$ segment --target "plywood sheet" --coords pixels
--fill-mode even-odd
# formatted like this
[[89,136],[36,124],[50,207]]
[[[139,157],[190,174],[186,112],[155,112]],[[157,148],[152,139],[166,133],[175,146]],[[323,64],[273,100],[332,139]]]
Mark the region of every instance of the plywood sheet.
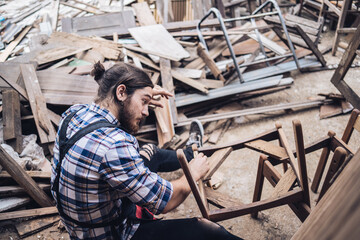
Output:
[[[151,50],[151,51],[160,53],[164,57],[168,56],[169,59],[180,61],[181,59],[190,57],[190,54],[173,38],[163,25],[152,25],[148,26],[145,26],[133,28],[128,29],[133,38],[134,37],[141,47],[146,50]],[[152,59],[157,62],[160,60]]]

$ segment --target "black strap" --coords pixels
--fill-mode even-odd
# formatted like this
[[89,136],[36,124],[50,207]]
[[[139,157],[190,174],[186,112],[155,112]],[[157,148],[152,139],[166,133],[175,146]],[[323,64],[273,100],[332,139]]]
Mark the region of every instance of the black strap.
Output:
[[123,220],[128,216],[133,214],[136,210],[136,206],[129,200],[126,202],[127,198],[123,198],[122,206],[122,210],[127,210],[121,212],[121,216],[118,218],[111,221],[98,223],[90,223],[80,222],[72,218],[64,213],[62,206],[60,202],[59,185],[59,181],[61,173],[61,169],[62,161],[66,154],[69,150],[76,142],[87,134],[97,129],[105,127],[113,128],[120,127],[105,121],[99,121],[88,125],[77,132],[74,136],[69,139],[66,139],[66,133],[68,125],[72,118],[77,112],[73,112],[65,118],[62,124],[61,128],[59,132],[59,161],[56,167],[56,176],[52,188],[52,190],[56,192],[57,202],[57,206],[60,216],[69,221],[72,222],[81,227],[88,228],[97,228],[114,225],[120,225]]

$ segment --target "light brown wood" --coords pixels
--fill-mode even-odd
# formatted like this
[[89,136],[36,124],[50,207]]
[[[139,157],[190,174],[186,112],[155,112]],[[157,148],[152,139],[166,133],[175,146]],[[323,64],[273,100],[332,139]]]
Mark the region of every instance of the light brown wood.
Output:
[[208,187],[206,187],[205,190],[205,194],[207,199],[211,204],[220,208],[226,208],[234,206],[238,206],[242,204],[243,203],[239,200],[232,197],[227,194],[212,189]]
[[140,3],[135,3],[131,5],[134,10],[136,14],[136,17],[138,21],[141,26],[154,25],[156,25],[157,24],[155,19],[151,11],[147,2],[138,2]]
[[[175,93],[174,89],[175,89],[171,72],[171,64],[170,60],[166,59],[160,58],[160,67],[161,75],[162,87],[166,90],[168,91],[175,96]],[[168,99],[169,103],[171,119],[170,121],[173,122],[170,124],[177,124],[178,122],[177,110],[174,97],[172,97]]]
[[17,224],[15,226],[20,237],[23,238],[27,236],[29,236],[39,231],[49,227],[60,220],[60,216],[49,216],[45,217],[42,217],[37,219],[25,221]]
[[42,94],[36,74],[35,70],[33,65],[29,64],[21,64],[20,66],[22,74],[30,104],[34,117],[36,125],[40,138],[40,142],[43,143],[54,142],[56,133],[54,128],[50,121],[50,120],[47,116],[47,112],[48,112],[45,99]]
[[[26,171],[27,175],[31,176],[29,177],[37,178],[50,179],[51,175],[51,172],[37,171]],[[11,178],[11,175],[5,171],[2,171],[0,174],[0,178]]]
[[68,46],[66,46],[62,47],[52,48],[52,49],[39,52],[35,58],[34,60],[38,62],[39,65],[47,63],[54,61],[71,56],[85,51],[89,49],[91,47],[86,47],[78,49],[76,48],[72,48]]
[[271,195],[271,197],[278,197],[289,191],[294,184],[296,180],[296,176],[293,171],[292,168],[289,168],[282,177],[277,184],[274,189]]
[[10,155],[0,146],[0,164],[12,177],[19,185],[23,187],[28,194],[41,206],[44,207],[49,207],[53,205],[51,199],[47,196],[43,190],[41,190],[34,180],[29,176],[27,174],[14,159],[12,159]]
[[16,38],[14,41],[12,41],[0,55],[0,62],[5,62],[8,57],[9,57],[11,53],[15,48],[21,41],[26,35],[28,33],[32,26],[27,26]]
[[215,78],[219,79],[223,82],[225,82],[225,78],[223,77],[222,73],[218,67],[217,66],[215,62],[211,57],[207,51],[206,52],[205,48],[202,43],[199,43],[197,48],[197,52],[200,57],[202,58],[205,63],[209,68],[212,73],[215,77]]
[[229,147],[217,151],[211,155],[212,156],[208,158],[210,168],[208,172],[205,176],[204,179],[207,180],[211,178],[211,177],[215,172],[221,165],[226,159],[232,151],[232,149],[233,148]]
[[245,146],[256,151],[258,151],[265,154],[270,156],[275,159],[279,160],[283,160],[288,159],[288,156],[286,151],[283,147],[277,146],[271,143],[260,139],[252,142],[246,143]]
[[208,92],[208,90],[205,85],[201,83],[198,81],[183,76],[177,72],[172,70],[171,72],[173,77],[174,78],[202,92],[207,94]]
[[43,207],[45,208],[31,209],[27,210],[23,210],[11,212],[0,213],[0,221],[5,220],[15,219],[22,218],[40,216],[52,214],[57,214],[58,212],[57,208],[55,207]]

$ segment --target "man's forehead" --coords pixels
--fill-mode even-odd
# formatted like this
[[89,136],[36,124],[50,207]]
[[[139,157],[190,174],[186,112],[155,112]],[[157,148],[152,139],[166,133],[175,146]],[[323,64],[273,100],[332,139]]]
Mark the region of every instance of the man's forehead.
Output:
[[153,89],[150,87],[144,87],[146,88],[138,89],[137,88],[136,93],[142,96],[146,96],[152,98],[153,94]]

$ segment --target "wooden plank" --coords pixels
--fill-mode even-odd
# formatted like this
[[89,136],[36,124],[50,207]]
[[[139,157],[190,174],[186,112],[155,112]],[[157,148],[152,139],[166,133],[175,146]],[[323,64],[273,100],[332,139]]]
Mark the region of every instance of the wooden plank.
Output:
[[174,67],[173,69],[172,67],[172,70],[177,72],[182,75],[189,78],[193,78],[197,79],[201,78],[201,77],[203,73],[203,71],[202,70],[194,69],[182,68],[178,68]]
[[291,189],[294,184],[296,180],[296,176],[292,168],[289,168],[282,177],[277,184],[274,189],[271,195],[272,198],[278,197],[286,193]]
[[83,11],[94,14],[97,14],[102,13],[97,10],[92,9],[88,8],[79,7],[73,4],[68,3],[66,2],[60,1],[61,4],[67,6],[78,10]]
[[241,201],[232,197],[227,194],[221,193],[208,187],[206,187],[205,190],[205,194],[208,201],[210,203],[215,206],[219,208],[226,208],[236,206],[238,206],[242,204]]
[[47,217],[42,217],[37,219],[25,221],[17,224],[15,226],[18,233],[21,238],[25,238],[23,237],[29,236],[53,225],[60,220],[60,216],[51,216]]
[[165,107],[161,108],[155,108],[154,112],[155,112],[156,117],[157,121],[157,133],[159,145],[161,147],[165,145],[167,143],[171,141],[175,134],[174,126],[172,120],[169,99],[163,98],[161,98],[160,102]]
[[10,155],[0,146],[0,163],[2,167],[6,170],[19,185],[23,187],[28,194],[41,206],[44,207],[49,207],[53,205],[51,199],[46,195],[44,191],[40,189],[34,180],[29,176],[26,173],[14,159],[12,159]]
[[41,216],[45,215],[56,214],[58,213],[58,211],[56,207],[43,207],[45,208],[31,209],[27,210],[23,210],[11,212],[0,213],[0,221],[7,220],[22,218],[31,217]]
[[36,74],[35,70],[33,65],[27,64],[21,64],[20,66],[23,78],[26,88],[29,99],[30,104],[34,117],[36,125],[40,138],[40,142],[43,143],[54,142],[56,133],[54,128],[49,119],[47,113],[48,112],[45,99],[42,94]]
[[245,144],[245,146],[256,151],[258,151],[267,155],[277,160],[283,160],[288,159],[288,156],[285,149],[283,147],[277,146],[271,143],[260,139],[260,140],[253,141]]
[[150,59],[140,54],[138,54],[126,48],[126,51],[127,55],[133,58],[133,57],[137,57],[140,61],[141,62],[146,65],[150,67],[159,71],[160,71],[159,65],[158,67],[151,59]]
[[209,91],[207,90],[206,86],[201,83],[200,82],[184,76],[175,71],[172,70],[171,73],[173,77],[174,78],[196,89],[202,92],[207,94]]
[[135,3],[131,5],[134,10],[138,21],[141,26],[154,25],[156,25],[157,24],[155,19],[151,11],[147,2],[143,2],[139,3]]
[[26,35],[28,33],[32,26],[27,26],[16,38],[14,41],[12,41],[0,55],[0,62],[5,62],[8,57],[9,57],[11,53],[15,48],[21,41]]
[[208,88],[210,89],[214,89],[224,87],[224,82],[216,80],[210,79],[200,79],[199,82],[204,85]]
[[[51,172],[37,171],[26,171],[27,175],[28,175],[33,178],[39,178],[46,179],[50,179],[51,175]],[[11,175],[5,171],[2,171],[0,174],[0,179],[7,178],[11,178]]]
[[[161,54],[163,56],[169,56],[167,58],[171,57],[172,59],[176,59],[176,61],[180,61],[181,59],[190,57],[190,54],[174,39],[164,27],[163,25],[149,25],[151,26],[146,26],[134,28],[129,28],[130,34],[134,37],[141,47],[142,49],[150,51]],[[166,42],[166,44],[162,43]]]
[[38,62],[39,65],[51,62],[64,58],[80,53],[89,49],[91,47],[86,47],[78,49],[79,48],[73,48],[66,46],[62,47],[53,48],[49,50],[42,51],[38,54],[37,55],[34,60]]
[[53,32],[55,32],[57,29],[58,20],[59,12],[60,0],[54,0],[52,4],[52,8],[50,9],[52,9],[50,14],[51,22],[51,27]]
[[3,138],[7,144],[13,147],[16,152],[21,153],[22,149],[23,141],[21,124],[20,101],[19,94],[14,90],[7,90],[2,92],[3,110],[2,112],[3,120]]
[[223,77],[222,73],[214,61],[206,50],[202,43],[199,43],[197,49],[197,54],[202,58],[205,63],[209,68],[212,73],[215,77],[215,78],[219,79],[223,82],[225,82],[225,78]]
[[209,166],[210,168],[208,172],[204,177],[204,180],[207,180],[211,178],[211,177],[221,165],[229,155],[232,151],[232,149],[233,148],[229,147],[217,151],[213,153],[211,157],[208,158]]
[[[263,45],[274,52],[279,55],[285,55],[287,51],[287,50],[282,47],[275,42],[264,36],[265,35],[260,34],[260,39]],[[256,41],[258,41],[257,35],[255,34],[248,34],[248,36]]]
[[[7,197],[11,196],[20,195],[26,193],[24,189],[22,187],[18,186],[0,186],[0,196],[3,197]],[[40,183],[39,186],[42,190],[50,190],[50,184],[44,184]]]
[[7,198],[5,197],[1,197],[0,200],[0,213],[4,212],[18,208],[25,206],[26,204],[30,203],[31,199],[28,197],[11,197]]
[[[244,41],[242,41],[233,45],[234,54],[237,55],[251,54],[259,48],[259,43],[256,41],[252,39],[248,39]],[[226,49],[223,53],[222,51],[222,56],[229,57],[227,56],[231,56],[230,53],[229,49]],[[265,52],[269,50],[265,48]]]
[[319,22],[313,21],[305,18],[290,14],[286,14],[285,16],[285,20],[292,22],[296,24],[307,26],[311,28],[313,28],[319,30],[321,26],[321,23]]
[[[160,58],[160,65],[161,75],[162,87],[166,90],[175,95],[173,80],[171,73],[171,65],[170,60]],[[175,102],[175,98],[171,97],[170,99],[169,97],[169,103],[171,118],[172,124],[176,124],[178,123],[177,110]]]
[[293,190],[277,198],[263,200],[248,204],[244,204],[239,206],[235,206],[227,208],[214,210],[210,211],[210,220],[215,222],[249,214],[253,212],[259,211],[276,207],[301,200],[302,196],[302,190]]

